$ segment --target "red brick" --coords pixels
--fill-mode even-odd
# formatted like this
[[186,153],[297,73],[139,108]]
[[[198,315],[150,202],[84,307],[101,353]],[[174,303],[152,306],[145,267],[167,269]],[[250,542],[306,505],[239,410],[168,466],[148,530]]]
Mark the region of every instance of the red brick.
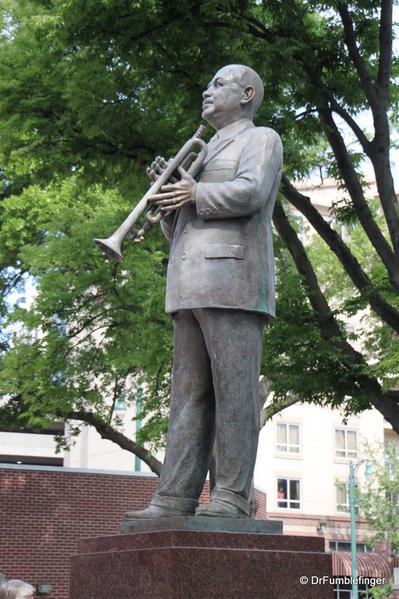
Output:
[[[67,599],[69,595],[69,569],[71,556],[76,553],[79,538],[110,535],[119,533],[119,525],[127,509],[140,509],[148,504],[155,489],[158,478],[149,476],[130,476],[82,472],[12,469],[0,468],[0,571],[8,578],[21,578],[33,584],[49,583],[52,587],[51,599]],[[258,510],[257,518],[266,518],[266,499],[263,493],[256,491]],[[201,503],[209,500],[208,482],[201,497]]]

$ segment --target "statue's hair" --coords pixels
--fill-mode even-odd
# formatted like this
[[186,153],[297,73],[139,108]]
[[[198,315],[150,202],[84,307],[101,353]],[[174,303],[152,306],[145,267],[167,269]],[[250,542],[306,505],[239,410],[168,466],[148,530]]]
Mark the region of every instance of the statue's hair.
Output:
[[21,580],[15,580],[9,580],[4,583],[0,585],[0,599],[23,599],[35,593],[35,588],[31,585]]
[[239,64],[227,65],[220,70],[225,70],[233,71],[239,80],[240,83],[243,88],[249,86],[253,88],[255,92],[254,98],[248,106],[253,117],[258,110],[263,100],[264,94],[264,88],[263,83],[259,75],[251,68],[245,65]]

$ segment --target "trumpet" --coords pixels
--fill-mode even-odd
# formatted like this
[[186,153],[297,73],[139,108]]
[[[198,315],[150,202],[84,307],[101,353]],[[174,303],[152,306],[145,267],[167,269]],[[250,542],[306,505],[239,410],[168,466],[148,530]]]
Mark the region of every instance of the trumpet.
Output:
[[[105,239],[95,238],[94,242],[103,253],[121,263],[123,262],[122,249],[122,244],[126,237],[133,241],[142,239],[146,233],[154,224],[159,223],[164,215],[161,211],[159,206],[147,206],[149,198],[157,193],[163,185],[167,183],[177,170],[178,173],[186,172],[194,178],[198,173],[202,166],[207,154],[207,150],[206,143],[201,139],[207,128],[202,124],[195,133],[182,147],[176,155],[168,164],[166,168],[145,194],[128,216],[118,228],[109,238]],[[138,232],[132,228],[144,212],[145,214],[146,222]],[[197,155],[192,149],[199,145],[200,150]]]

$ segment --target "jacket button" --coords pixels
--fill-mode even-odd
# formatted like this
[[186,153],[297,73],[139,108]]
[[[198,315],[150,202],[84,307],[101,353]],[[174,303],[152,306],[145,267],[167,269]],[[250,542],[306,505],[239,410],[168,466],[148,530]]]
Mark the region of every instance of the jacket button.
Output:
[[203,216],[205,213],[204,209],[200,209],[199,211],[199,215]]
[[183,253],[181,257],[182,260],[186,260],[187,256],[186,253]]

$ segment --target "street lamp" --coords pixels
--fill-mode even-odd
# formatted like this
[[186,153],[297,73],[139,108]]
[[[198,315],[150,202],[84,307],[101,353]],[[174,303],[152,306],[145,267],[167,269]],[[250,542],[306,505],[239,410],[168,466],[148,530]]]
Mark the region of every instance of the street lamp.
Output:
[[355,474],[362,463],[366,462],[365,474],[368,479],[372,474],[370,465],[368,461],[363,459],[358,462],[354,468],[353,460],[350,460],[350,479],[349,483],[350,509],[351,537],[351,551],[352,573],[352,584],[351,599],[358,599],[357,568],[357,558],[356,535],[355,503],[354,491],[355,483]]

